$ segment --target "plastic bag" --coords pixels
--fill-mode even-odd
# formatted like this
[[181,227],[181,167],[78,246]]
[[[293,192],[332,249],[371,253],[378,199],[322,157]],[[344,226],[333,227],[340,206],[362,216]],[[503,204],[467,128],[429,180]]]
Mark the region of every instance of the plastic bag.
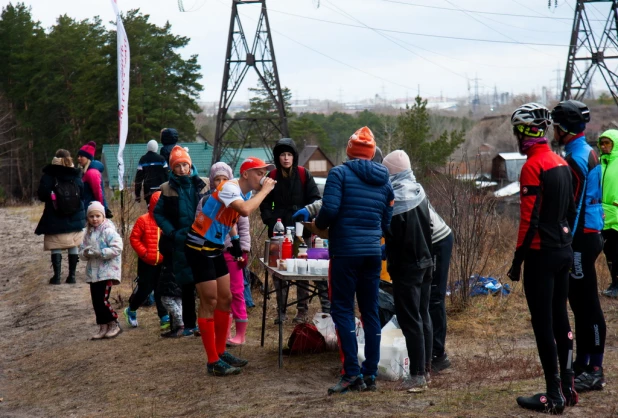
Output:
[[[399,380],[409,373],[410,364],[405,339],[397,321],[396,316],[393,316],[389,322],[383,327],[381,332],[380,359],[378,365],[378,378],[384,380],[390,380],[392,381]],[[357,337],[358,345],[358,353],[359,365],[365,360],[364,350],[365,350],[364,332],[362,342]]]
[[357,342],[359,345],[362,344],[364,345],[365,341],[365,336],[363,327],[362,323],[359,318],[355,318],[355,323],[356,329],[355,327]]
[[334,323],[330,314],[318,312],[313,316],[313,322],[320,333],[321,333],[325,340],[327,350],[336,350],[338,347],[336,331]]

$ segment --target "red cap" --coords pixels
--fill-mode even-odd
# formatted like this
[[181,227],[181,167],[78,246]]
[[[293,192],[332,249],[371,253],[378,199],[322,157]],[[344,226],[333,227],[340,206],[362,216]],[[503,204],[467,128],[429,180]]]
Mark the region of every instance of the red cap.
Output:
[[240,169],[241,176],[245,171],[255,169],[266,169],[269,171],[273,170],[276,167],[272,164],[268,164],[262,160],[256,157],[249,157],[242,162]]

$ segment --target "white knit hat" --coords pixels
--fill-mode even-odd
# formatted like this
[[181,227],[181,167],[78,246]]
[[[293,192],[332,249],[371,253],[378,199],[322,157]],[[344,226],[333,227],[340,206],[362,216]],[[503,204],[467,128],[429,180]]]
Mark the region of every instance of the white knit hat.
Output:
[[87,217],[91,212],[96,211],[100,212],[103,216],[105,219],[105,211],[104,207],[100,202],[96,201],[91,201],[93,202],[90,202],[88,207],[87,210]]
[[393,175],[411,169],[411,163],[408,155],[402,150],[395,150],[387,155],[383,160],[382,164],[387,167],[390,175]]
[[156,140],[152,139],[147,144],[147,151],[157,152],[158,150],[158,143]]

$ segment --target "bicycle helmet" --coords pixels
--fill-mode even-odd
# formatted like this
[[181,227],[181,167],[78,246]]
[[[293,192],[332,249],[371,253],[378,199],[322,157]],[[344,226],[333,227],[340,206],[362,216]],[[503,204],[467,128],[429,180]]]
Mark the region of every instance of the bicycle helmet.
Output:
[[561,101],[553,110],[551,114],[554,124],[558,124],[563,131],[575,134],[583,132],[587,123],[590,122],[590,111],[586,104],[575,100]]
[[549,110],[544,106],[537,103],[528,103],[521,106],[514,111],[511,117],[511,123],[515,131],[531,137],[540,137],[544,135],[546,129],[551,123],[551,116]]

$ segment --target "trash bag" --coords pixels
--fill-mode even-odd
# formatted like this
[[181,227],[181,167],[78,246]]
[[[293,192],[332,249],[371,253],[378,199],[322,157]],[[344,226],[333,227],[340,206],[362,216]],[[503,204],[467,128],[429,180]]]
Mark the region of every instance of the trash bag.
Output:
[[[492,277],[484,277],[474,273],[469,279],[469,292],[470,296],[495,295],[508,296],[511,291],[510,285],[508,283],[504,284],[500,283],[500,281]],[[457,281],[454,285],[454,291],[458,292],[463,284],[461,281]],[[449,290],[446,294],[450,294]]]
[[324,338],[327,350],[337,350],[338,346],[337,340],[337,336],[334,322],[330,314],[319,312],[313,316],[313,322],[320,333]]
[[379,312],[379,316],[381,327],[384,327],[391,319],[395,314],[395,310],[394,297],[389,293],[385,291],[380,288],[378,298]]

